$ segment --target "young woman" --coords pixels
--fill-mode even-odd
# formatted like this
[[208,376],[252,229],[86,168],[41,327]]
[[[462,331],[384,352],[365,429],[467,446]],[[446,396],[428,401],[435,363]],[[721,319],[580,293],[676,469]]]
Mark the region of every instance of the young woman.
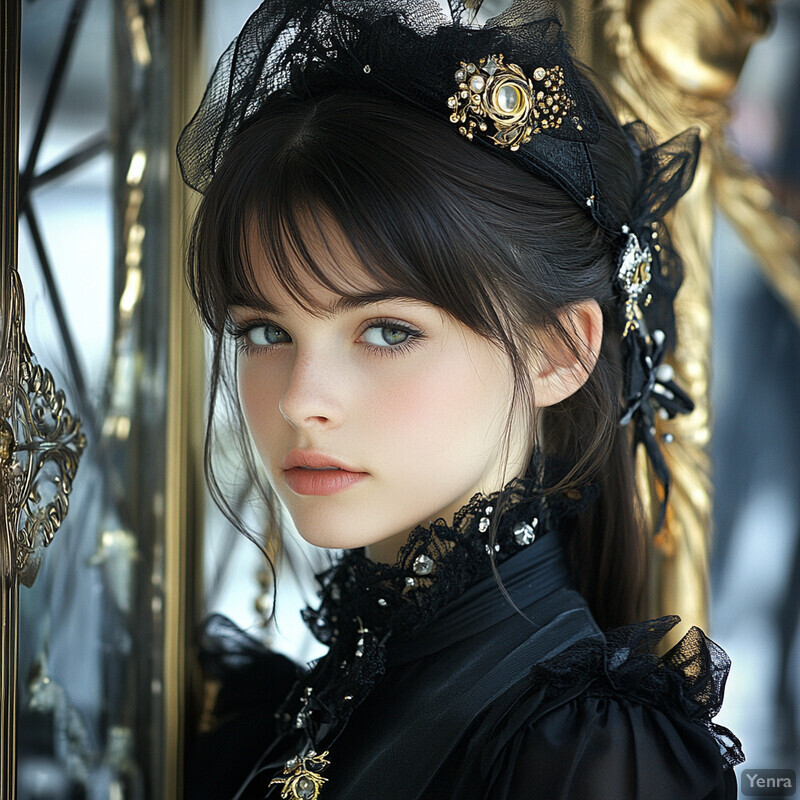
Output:
[[721,702],[730,661],[697,627],[660,660],[653,648],[679,618],[641,621],[648,536],[636,501],[634,449],[643,444],[666,494],[668,475],[653,424],[654,414],[688,412],[692,404],[659,365],[674,336],[672,305],[681,270],[661,219],[691,182],[698,146],[693,132],[655,148],[640,125],[621,128],[589,79],[572,63],[557,19],[522,1],[480,29],[466,24],[464,5],[453,0],[448,21],[435,3],[267,0],[220,61],[200,109],[180,139],[179,157],[186,182],[203,193],[191,240],[189,283],[214,343],[211,410],[230,373],[243,434],[242,465],[257,474],[276,522],[284,509],[306,541],[343,554],[319,577],[321,605],[303,617],[329,652],[304,671],[265,652],[221,619],[214,622],[225,645],[217,662],[236,665],[240,683],[227,676],[228,716],[196,760],[192,793],[195,797],[369,798],[735,798],[734,765],[744,759],[736,736],[711,721]]

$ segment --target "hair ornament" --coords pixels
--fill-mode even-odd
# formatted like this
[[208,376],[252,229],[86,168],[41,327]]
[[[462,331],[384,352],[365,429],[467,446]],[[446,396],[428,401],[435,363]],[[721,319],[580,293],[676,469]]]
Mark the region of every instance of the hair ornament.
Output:
[[477,28],[467,24],[481,4],[478,0],[448,0],[450,14],[435,0],[264,0],[220,59],[197,112],[181,134],[177,149],[182,176],[187,184],[201,193],[207,188],[237,132],[277,93],[310,100],[336,88],[388,94],[447,120],[457,115],[465,136],[477,133],[502,156],[519,159],[520,167],[552,178],[582,205],[590,195],[598,198],[591,214],[608,230],[618,230],[622,221],[602,216],[609,211],[597,184],[587,145],[599,140],[599,126],[554,7],[544,0],[516,0],[507,10]]
[[[495,133],[487,137],[497,145],[515,151],[530,141],[532,135],[559,129],[573,103],[564,89],[564,69],[559,65],[548,68],[537,66],[529,78],[518,64],[504,63],[504,55],[500,53],[481,58],[477,64],[463,61],[454,75],[459,90],[446,101],[451,110],[450,121],[460,125],[459,132],[471,141],[475,131],[487,132],[487,119],[494,124]],[[578,130],[583,130],[577,117],[574,121]]]
[[[667,350],[667,337],[663,330],[657,329],[647,335],[643,321],[632,335],[627,338],[628,348],[625,356],[627,395],[620,425],[634,424],[634,441],[641,443],[645,450],[654,475],[662,489],[655,525],[656,533],[660,530],[665,518],[671,482],[669,468],[657,436],[656,415],[663,419],[671,419],[680,414],[689,413],[695,408],[691,398],[675,381],[673,368],[664,361]],[[672,441],[672,436],[668,433],[664,437],[665,444]]]
[[630,332],[638,329],[643,315],[640,305],[641,299],[644,295],[643,306],[648,306],[652,300],[652,295],[648,291],[648,287],[651,281],[651,267],[653,259],[649,246],[645,244],[643,248],[638,238],[630,229],[629,225],[623,225],[622,233],[628,235],[620,257],[617,281],[622,290],[623,296],[625,323],[622,336],[626,338]]
[[[634,440],[643,445],[654,474],[662,488],[655,529],[659,531],[665,519],[670,487],[670,471],[657,437],[656,418],[671,419],[680,414],[689,413],[695,408],[691,398],[674,380],[674,369],[664,361],[671,340],[662,328],[656,328],[649,332],[645,311],[655,300],[650,290],[656,274],[664,272],[662,278],[670,274],[662,270],[659,258],[662,248],[640,243],[640,238],[625,224],[621,230],[626,238],[620,254],[616,283],[621,295],[620,302],[623,330],[624,395],[620,425],[634,424]],[[668,322],[674,335],[673,295],[665,285],[662,297],[656,297],[662,318]],[[656,225],[644,227],[652,239],[658,239]],[[668,443],[673,439],[668,434],[663,440]]]

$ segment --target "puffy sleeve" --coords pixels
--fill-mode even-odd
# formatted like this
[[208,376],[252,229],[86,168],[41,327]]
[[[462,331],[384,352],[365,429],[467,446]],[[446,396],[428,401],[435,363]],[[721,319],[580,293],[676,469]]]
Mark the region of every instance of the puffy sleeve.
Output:
[[734,766],[744,760],[740,742],[729,729],[712,722],[721,705],[730,662],[726,653],[695,626],[662,658],[653,654],[654,644],[680,620],[670,616],[608,631],[605,639],[584,640],[551,660],[535,665],[527,694],[495,728],[496,747],[484,755],[491,788],[486,797],[520,800],[531,798],[598,800],[732,800],[738,796]]
[[205,620],[197,636],[197,648],[204,684],[203,710],[198,724],[200,729],[189,754],[186,778],[186,797],[192,800],[219,800],[233,797],[265,750],[278,736],[274,713],[301,673],[301,669],[287,657],[269,650],[259,641],[238,628],[232,621],[215,613]]

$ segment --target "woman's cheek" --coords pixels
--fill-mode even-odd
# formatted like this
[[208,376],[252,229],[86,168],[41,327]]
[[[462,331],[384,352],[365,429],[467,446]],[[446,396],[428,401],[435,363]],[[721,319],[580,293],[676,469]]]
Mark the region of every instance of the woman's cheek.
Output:
[[438,443],[454,445],[460,428],[464,423],[465,403],[470,392],[464,390],[464,379],[469,375],[474,379],[474,370],[469,368],[469,363],[460,361],[454,364],[448,359],[432,360],[422,369],[409,370],[407,374],[372,383],[367,396],[367,406],[373,419],[373,428],[385,447],[395,447],[403,451],[420,450],[419,457],[437,458],[437,451],[430,449]]
[[272,439],[278,419],[281,415],[279,409],[281,378],[272,371],[268,373],[253,363],[256,359],[249,359],[239,364],[237,371],[237,383],[239,396],[245,421],[262,457],[266,460],[266,449]]

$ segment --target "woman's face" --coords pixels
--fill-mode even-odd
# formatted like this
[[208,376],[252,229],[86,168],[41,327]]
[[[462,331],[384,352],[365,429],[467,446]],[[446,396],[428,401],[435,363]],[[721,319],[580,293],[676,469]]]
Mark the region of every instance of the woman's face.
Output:
[[506,473],[505,433],[514,382],[508,358],[501,350],[433,305],[407,298],[369,297],[379,290],[358,263],[348,243],[335,226],[326,226],[327,243],[309,242],[309,249],[319,263],[332,265],[337,275],[344,274],[364,300],[355,304],[309,280],[306,288],[322,313],[311,314],[293,301],[279,284],[258,246],[251,249],[258,286],[269,306],[258,308],[236,306],[230,309],[239,345],[237,365],[238,387],[246,423],[276,493],[286,505],[301,536],[312,544],[333,549],[366,546],[371,559],[392,562],[411,529],[440,517],[452,523],[453,514],[477,492],[490,493],[524,471],[529,452],[524,422],[515,419]]

